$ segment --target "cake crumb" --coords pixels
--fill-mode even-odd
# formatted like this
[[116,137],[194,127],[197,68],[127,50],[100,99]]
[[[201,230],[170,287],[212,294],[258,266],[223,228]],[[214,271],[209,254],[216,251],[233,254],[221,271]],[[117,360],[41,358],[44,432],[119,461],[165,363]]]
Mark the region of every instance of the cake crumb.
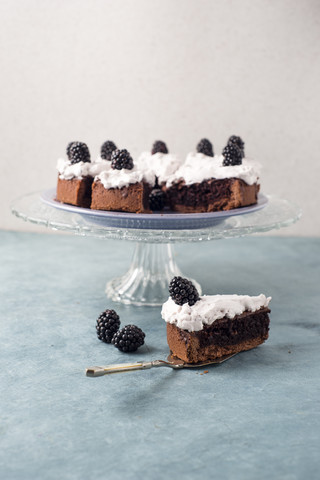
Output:
[[208,370],[204,370],[201,374],[200,372],[200,375],[206,374],[210,372]]

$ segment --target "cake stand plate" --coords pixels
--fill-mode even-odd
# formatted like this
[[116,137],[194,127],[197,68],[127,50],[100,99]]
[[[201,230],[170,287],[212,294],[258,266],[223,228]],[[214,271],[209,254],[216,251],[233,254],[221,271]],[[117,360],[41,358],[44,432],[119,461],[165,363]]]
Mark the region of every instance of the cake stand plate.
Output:
[[[109,282],[106,288],[107,295],[115,301],[137,306],[159,306],[168,298],[168,285],[173,276],[183,275],[175,262],[172,244],[179,242],[196,242],[244,236],[260,232],[265,232],[291,225],[301,217],[301,211],[298,206],[287,200],[272,196],[259,195],[258,205],[230,211],[198,214],[179,214],[168,212],[152,214],[129,214],[118,212],[100,212],[62,204],[54,200],[54,189],[49,189],[44,192],[38,192],[21,196],[12,203],[12,213],[19,218],[32,223],[45,226],[54,230],[60,230],[78,235],[102,238],[128,240],[137,242],[130,268],[126,274]],[[192,279],[200,294],[201,288],[197,281]]]
[[56,188],[45,190],[41,193],[40,197],[43,202],[50,206],[67,212],[80,214],[89,223],[104,227],[109,227],[125,229],[169,230],[197,229],[210,227],[215,225],[226,218],[232,216],[242,215],[260,210],[266,206],[268,202],[268,198],[263,194],[259,194],[258,200],[257,204],[251,206],[225,211],[202,213],[196,213],[182,214],[167,210],[161,212],[150,214],[141,214],[123,212],[94,210],[87,208],[83,208],[62,203],[56,200]]

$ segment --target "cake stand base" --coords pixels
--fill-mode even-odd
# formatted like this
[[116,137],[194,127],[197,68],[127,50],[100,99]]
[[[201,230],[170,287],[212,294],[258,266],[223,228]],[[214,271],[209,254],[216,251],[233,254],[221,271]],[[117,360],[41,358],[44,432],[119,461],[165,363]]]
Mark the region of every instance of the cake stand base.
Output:
[[[106,287],[106,295],[114,301],[129,305],[144,306],[157,306],[162,305],[169,297],[168,287],[171,280],[174,276],[181,276],[186,277],[181,272],[176,263],[174,257],[172,245],[155,243],[147,244],[137,243],[135,249],[129,270],[122,276],[109,281]],[[192,281],[201,295],[201,286],[194,280]]]

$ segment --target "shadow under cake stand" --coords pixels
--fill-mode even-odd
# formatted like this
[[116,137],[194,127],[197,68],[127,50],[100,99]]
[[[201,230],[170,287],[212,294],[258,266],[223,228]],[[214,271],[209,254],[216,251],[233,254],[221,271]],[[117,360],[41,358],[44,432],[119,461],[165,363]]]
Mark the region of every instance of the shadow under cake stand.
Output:
[[[14,215],[26,221],[53,229],[69,232],[79,235],[101,238],[135,241],[136,246],[129,270],[122,276],[107,282],[106,295],[113,300],[126,304],[141,306],[158,306],[168,299],[168,285],[173,276],[185,276],[180,270],[174,259],[173,244],[183,242],[198,242],[244,236],[260,232],[265,232],[291,225],[301,217],[301,211],[299,207],[287,200],[276,197],[259,194],[258,203],[253,206],[227,211],[197,214],[179,214],[167,211],[150,214],[140,214],[98,211],[62,204],[55,200],[55,188],[46,191],[23,195],[13,202],[11,208]],[[200,294],[202,288],[197,281],[192,279]]]

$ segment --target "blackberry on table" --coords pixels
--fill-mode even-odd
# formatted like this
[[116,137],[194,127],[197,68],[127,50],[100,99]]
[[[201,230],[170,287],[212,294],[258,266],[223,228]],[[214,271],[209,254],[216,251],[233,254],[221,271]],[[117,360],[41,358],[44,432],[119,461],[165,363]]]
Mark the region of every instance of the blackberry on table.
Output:
[[151,150],[152,155],[156,153],[161,153],[165,154],[169,153],[168,149],[165,143],[166,142],[160,141],[155,141],[152,147],[152,152]]
[[111,156],[113,151],[117,149],[117,148],[114,142],[112,141],[105,141],[101,147],[101,158],[106,160],[111,161]]
[[212,157],[214,156],[213,147],[212,143],[207,139],[205,138],[201,140],[200,141],[197,146],[197,152]]
[[122,352],[131,352],[135,351],[144,344],[145,333],[138,327],[134,325],[127,325],[115,334],[112,339],[112,344]]
[[243,157],[245,156],[244,152],[244,148],[245,144],[241,138],[241,137],[234,135],[230,136],[230,137],[228,141],[228,144],[232,143],[236,145],[241,150],[242,156]]
[[71,142],[67,147],[67,151],[68,157],[72,165],[81,162],[90,162],[90,153],[88,147],[85,143],[79,142]]
[[241,165],[242,163],[242,155],[241,151],[238,146],[234,143],[230,143],[223,149],[222,153],[223,157],[224,155],[223,166],[230,166]]
[[134,163],[133,165],[133,160],[129,152],[125,149],[119,150],[121,149],[117,149],[112,152],[111,157],[111,168],[119,170],[123,169],[127,169],[129,170],[133,169]]
[[159,188],[154,188],[151,192],[149,196],[149,205],[151,210],[154,211],[163,210],[163,209],[165,205],[165,195],[163,191]]
[[171,297],[176,304],[181,305],[187,303],[191,306],[195,304],[199,299],[199,294],[196,288],[191,281],[185,278],[179,276],[175,276],[171,281],[169,285],[169,292]]
[[120,319],[117,313],[113,310],[108,309],[102,312],[97,320],[96,328],[98,337],[100,340],[106,343],[110,343],[115,333],[119,330],[120,324]]

